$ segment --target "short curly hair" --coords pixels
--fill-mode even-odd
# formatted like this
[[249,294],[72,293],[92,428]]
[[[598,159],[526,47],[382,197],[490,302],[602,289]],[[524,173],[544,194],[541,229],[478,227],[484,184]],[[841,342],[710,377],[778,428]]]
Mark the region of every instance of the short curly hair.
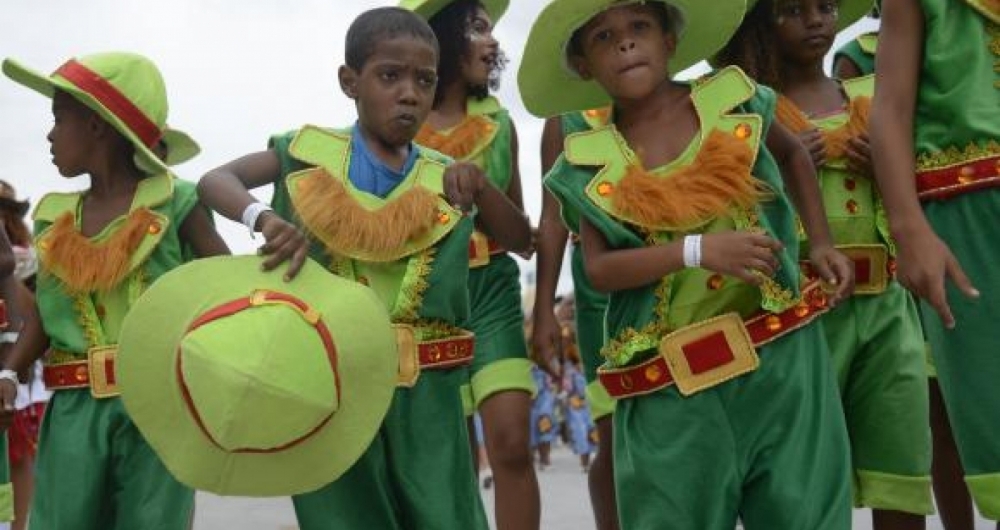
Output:
[[345,40],[345,63],[350,69],[360,72],[374,52],[378,42],[400,36],[409,36],[426,42],[439,52],[439,46],[434,33],[422,18],[409,10],[396,7],[384,7],[370,10],[363,13],[356,18],[349,28]]

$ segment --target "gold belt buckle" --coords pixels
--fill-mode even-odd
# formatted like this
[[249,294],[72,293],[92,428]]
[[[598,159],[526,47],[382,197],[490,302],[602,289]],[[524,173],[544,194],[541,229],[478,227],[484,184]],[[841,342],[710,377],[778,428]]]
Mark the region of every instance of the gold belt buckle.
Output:
[[393,326],[395,331],[399,358],[399,362],[397,380],[397,386],[412,388],[416,384],[420,374],[420,366],[416,333],[412,326],[401,324],[394,324]]
[[114,371],[118,349],[117,345],[92,347],[88,351],[88,371],[91,393],[94,398],[101,399],[115,397],[120,395]]
[[864,281],[860,278],[856,278],[854,293],[860,295],[875,295],[883,293],[888,287],[890,276],[888,270],[888,251],[884,245],[858,245],[838,247],[841,252],[855,262],[855,272],[859,267],[858,263],[867,263],[868,271],[868,278]]
[[478,268],[483,267],[489,264],[491,258],[489,248],[489,241],[486,235],[478,231],[474,231],[470,240],[475,256],[470,256],[469,268]]
[[[753,371],[759,366],[759,358],[744,324],[737,313],[728,313],[723,315],[684,327],[664,337],[661,341],[659,349],[669,366],[675,384],[682,395],[688,396]],[[699,361],[693,365],[693,360]]]

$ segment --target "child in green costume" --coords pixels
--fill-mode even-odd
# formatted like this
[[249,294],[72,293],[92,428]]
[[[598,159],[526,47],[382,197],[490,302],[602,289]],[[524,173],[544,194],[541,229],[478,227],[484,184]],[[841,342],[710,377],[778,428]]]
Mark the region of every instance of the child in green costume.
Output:
[[[0,224],[0,302],[0,352],[5,358],[10,355],[11,345],[18,341],[20,334],[17,330],[22,328],[26,319],[36,319],[30,293],[16,275],[17,261],[13,245],[5,227]],[[14,423],[18,412],[15,407],[16,389],[10,400],[3,402],[0,408],[0,427],[4,431],[0,436],[0,477],[0,522],[14,521],[17,513],[8,452],[9,444],[9,429]],[[0,372],[0,378],[8,380],[17,385],[19,378],[17,372],[8,369]]]
[[[35,244],[41,261],[36,290],[40,322],[30,318],[3,368],[25,370],[47,346],[45,385],[54,392],[47,409],[39,440],[37,478],[31,513],[31,529],[84,530],[114,528],[188,529],[194,492],[177,482],[167,471],[126,414],[119,398],[114,375],[117,335],[126,312],[148,286],[161,275],[195,257],[229,253],[213,227],[209,211],[199,207],[194,184],[176,179],[154,152],[166,133],[167,103],[163,81],[156,67],[146,58],[128,53],[106,53],[71,59],[49,76],[34,72],[7,58],[2,65],[5,75],[51,98],[55,122],[48,136],[57,170],[68,179],[88,173],[92,182],[85,192],[48,194],[35,210]],[[0,387],[4,404],[12,398],[15,387],[6,380]]]
[[970,491],[980,513],[992,520],[1000,520],[1000,388],[996,383],[1000,375],[999,338],[995,331],[995,316],[1000,308],[1000,276],[995,268],[996,224],[987,221],[1000,213],[1000,175],[1000,71],[996,68],[1000,46],[1000,5],[983,0],[906,0],[884,3],[876,72],[878,87],[873,108],[871,128],[876,171],[899,256],[898,280],[920,298],[924,327]]
[[[612,415],[615,402],[597,380],[597,370],[602,362],[600,351],[606,342],[605,319],[608,295],[594,289],[584,271],[582,250],[579,243],[579,234],[572,233],[571,265],[576,306],[575,313],[578,347],[587,384],[586,391],[590,411],[598,433],[597,452],[588,470],[588,484],[597,530],[617,530],[618,519],[614,496]],[[559,203],[543,185],[543,202],[537,237],[537,279],[533,320],[533,348],[538,359],[545,365],[551,365],[556,357],[562,357],[560,325],[556,318],[553,302],[567,242],[570,237],[568,225],[561,220]],[[542,138],[542,173],[548,173],[562,152],[565,137],[574,133],[605,126],[610,115],[607,109],[594,109],[567,114],[546,120]]]
[[[528,248],[503,248],[480,220],[470,243],[469,297],[470,301],[469,329],[476,334],[476,354],[471,365],[467,413],[480,412],[487,452],[494,479],[497,529],[538,529],[541,518],[538,485],[529,449],[529,420],[534,384],[524,335],[519,266],[506,251],[525,252]],[[494,26],[507,8],[507,0],[452,0],[448,1],[404,0],[401,5],[428,19],[441,47],[438,68],[438,87],[431,112],[414,141],[456,160],[473,163],[484,171],[492,185],[502,192],[519,210],[523,210],[516,130],[507,110],[489,92],[498,88],[499,77],[506,59],[494,36]],[[527,217],[520,222],[527,226]]]
[[[505,248],[523,248],[529,244],[530,232],[521,212],[473,164],[449,164],[449,159],[411,143],[431,109],[437,82],[438,44],[425,20],[401,8],[380,8],[361,14],[346,33],[346,63],[338,72],[343,92],[355,102],[359,118],[354,127],[341,131],[310,126],[272,137],[269,150],[245,156],[208,173],[199,186],[203,200],[223,215],[263,233],[267,269],[289,260],[287,276],[291,281],[307,254],[339,275],[370,286],[385,303],[397,328],[400,351],[400,386],[377,436],[360,460],[339,479],[316,491],[293,498],[300,529],[486,529],[487,524],[475,480],[459,387],[466,381],[473,351],[473,335],[461,328],[468,323],[468,248],[474,212]],[[273,210],[257,202],[247,190],[274,183]]]
[[[776,114],[779,122],[797,135],[812,155],[834,241],[854,261],[856,274],[855,295],[821,317],[838,379],[851,443],[855,505],[872,508],[876,529],[923,529],[925,515],[933,512],[930,488],[930,440],[924,348],[916,305],[904,288],[894,281],[895,251],[882,201],[873,182],[867,123],[875,82],[872,76],[841,82],[826,76],[822,64],[837,32],[861,18],[871,6],[871,0],[762,0],[752,3],[739,31],[718,56],[720,63],[739,65],[758,82],[775,88],[779,93]],[[803,269],[811,275],[811,264],[804,260]],[[805,251],[810,241],[801,241]]]
[[[774,95],[732,67],[692,84],[671,81],[669,71],[678,71],[717,51],[739,25],[744,2],[713,2],[710,8],[694,1],[620,3],[607,0],[555,0],[533,26],[519,78],[523,100],[534,114],[544,116],[614,104],[611,125],[567,137],[564,153],[545,181],[560,202],[566,219],[578,220],[586,269],[596,288],[610,292],[607,323],[610,338],[599,378],[611,395],[619,398],[614,417],[616,493],[621,526],[630,529],[731,529],[740,517],[747,529],[842,529],[850,526],[848,450],[843,418],[821,328],[810,323],[831,304],[842,300],[853,288],[852,262],[833,248],[809,155],[790,132],[772,122]],[[813,244],[810,255],[831,294],[829,298],[814,284],[800,290],[793,212],[785,188],[798,205]]]

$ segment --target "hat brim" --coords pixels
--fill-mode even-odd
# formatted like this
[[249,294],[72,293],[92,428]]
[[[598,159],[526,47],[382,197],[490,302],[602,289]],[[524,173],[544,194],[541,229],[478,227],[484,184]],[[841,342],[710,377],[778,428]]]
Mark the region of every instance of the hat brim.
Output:
[[[414,12],[428,20],[454,1],[455,0],[403,0],[401,6]],[[495,25],[506,12],[509,6],[509,0],[479,0]]]
[[146,173],[157,174],[169,171],[168,167],[157,156],[125,123],[95,98],[58,74],[48,76],[31,69],[16,61],[8,58],[3,61],[2,70],[10,79],[39,93],[51,99],[57,89],[67,93],[97,113],[127,139],[135,148],[135,162],[137,167]]
[[[585,25],[595,16],[610,8],[637,2],[624,2],[616,0],[555,0],[544,9],[531,28],[518,74],[518,81],[523,102],[531,113],[540,117],[549,117],[568,112],[604,107],[611,103],[610,97],[597,82],[582,79],[569,67],[566,50],[573,33]],[[680,31],[676,52],[669,65],[672,73],[677,73],[710,56],[722,47],[738,28],[744,14],[743,1],[707,2],[703,0],[653,0],[674,6],[682,14],[685,28]]]
[[169,127],[164,129],[162,140],[166,148],[165,164],[169,166],[176,166],[191,160],[201,152],[200,147],[194,139],[186,133],[177,129]]
[[[315,262],[307,262],[292,283],[283,281],[283,271],[261,272],[259,256],[202,258],[172,271],[158,279],[129,311],[121,332],[116,372],[124,405],[137,427],[176,479],[194,488],[224,495],[257,496],[283,496],[310,492],[331,482],[351,467],[369,446],[381,424],[394,394],[398,367],[396,343],[387,311],[372,290],[330,274]],[[276,452],[260,453],[227,452],[211,442],[193,418],[184,399],[175,368],[177,349],[192,321],[199,315],[226,302],[247,297],[260,288],[293,294],[319,312],[336,345],[340,388],[339,408],[323,427],[298,444]],[[269,424],[267,416],[251,420],[265,430]],[[282,351],[273,354],[293,357],[306,352]]]

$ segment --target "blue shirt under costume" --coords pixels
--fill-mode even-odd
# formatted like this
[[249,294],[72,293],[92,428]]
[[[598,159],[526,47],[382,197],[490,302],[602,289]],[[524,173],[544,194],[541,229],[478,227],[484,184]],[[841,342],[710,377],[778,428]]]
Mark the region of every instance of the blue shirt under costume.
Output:
[[356,189],[383,198],[390,194],[405,178],[413,168],[419,156],[418,148],[412,142],[409,146],[410,150],[406,161],[401,171],[397,171],[384,163],[370,151],[360,130],[356,123],[352,130],[351,154],[348,177]]

